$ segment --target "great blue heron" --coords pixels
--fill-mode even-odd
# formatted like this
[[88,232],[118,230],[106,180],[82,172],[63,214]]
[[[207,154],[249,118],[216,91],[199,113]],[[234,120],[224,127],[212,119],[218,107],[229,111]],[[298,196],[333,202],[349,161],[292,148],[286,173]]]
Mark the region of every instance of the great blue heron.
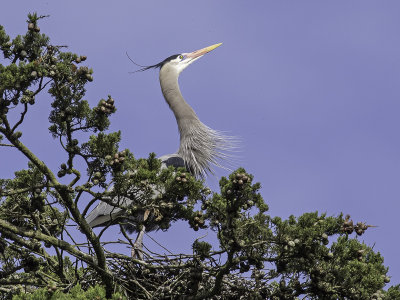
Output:
[[[234,139],[228,137],[217,131],[210,128],[201,122],[192,108],[184,99],[181,93],[178,82],[178,77],[183,70],[192,63],[207,53],[220,46],[222,42],[190,53],[184,53],[172,55],[156,65],[144,66],[139,71],[144,71],[153,68],[160,68],[159,77],[162,92],[165,99],[175,116],[180,134],[180,145],[178,150],[175,154],[165,155],[160,158],[164,166],[186,167],[189,172],[197,178],[201,178],[212,172],[212,164],[221,167],[221,160],[227,159],[226,151],[231,151],[234,147]],[[103,226],[107,224],[118,216],[124,213],[122,209],[114,207],[102,201],[85,219],[91,227]],[[131,201],[127,198],[123,205],[128,206]],[[140,243],[144,230],[142,230],[140,238]],[[144,217],[148,218],[148,212]]]

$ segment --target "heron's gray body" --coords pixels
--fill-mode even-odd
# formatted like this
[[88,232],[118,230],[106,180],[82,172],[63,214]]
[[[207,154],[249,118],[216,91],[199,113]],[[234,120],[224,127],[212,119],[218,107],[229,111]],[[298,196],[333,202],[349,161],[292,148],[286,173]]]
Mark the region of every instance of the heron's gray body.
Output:
[[[219,46],[221,44],[218,44],[189,53],[184,53],[180,55],[173,55],[157,65],[145,67],[141,70],[146,70],[150,68],[160,68],[159,78],[163,96],[174,114],[176,119],[180,136],[180,145],[177,153],[173,154],[165,155],[161,157],[163,167],[167,167],[171,165],[175,167],[185,167],[193,175],[198,178],[202,178],[209,173],[212,173],[212,165],[222,167],[220,162],[228,157],[225,152],[234,149],[234,139],[225,136],[221,133],[208,127],[201,122],[192,108],[184,99],[181,93],[178,82],[179,75],[184,68],[205,54]],[[113,206],[102,201],[85,219],[91,227],[103,226],[112,222],[121,217],[126,219],[125,212],[122,208]],[[112,202],[117,203],[119,206],[128,207],[133,201],[127,198],[122,199],[112,199]],[[152,227],[147,226],[148,231],[152,230]]]

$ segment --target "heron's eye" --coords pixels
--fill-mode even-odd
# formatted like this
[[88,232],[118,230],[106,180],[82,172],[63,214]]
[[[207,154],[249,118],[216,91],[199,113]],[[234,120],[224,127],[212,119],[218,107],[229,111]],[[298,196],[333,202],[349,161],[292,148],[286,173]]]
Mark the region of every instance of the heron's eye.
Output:
[[184,56],[183,55],[179,55],[179,57],[178,58],[182,60],[184,59]]

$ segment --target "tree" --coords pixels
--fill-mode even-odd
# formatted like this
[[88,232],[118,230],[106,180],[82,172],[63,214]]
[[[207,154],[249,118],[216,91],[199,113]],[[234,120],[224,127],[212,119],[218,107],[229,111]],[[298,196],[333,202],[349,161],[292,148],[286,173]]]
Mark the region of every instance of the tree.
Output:
[[[260,183],[253,183],[253,177],[240,167],[227,178],[220,178],[220,192],[211,192],[204,184],[182,169],[161,169],[161,163],[152,152],[147,159],[136,159],[128,149],[119,149],[120,132],[108,132],[109,117],[116,112],[116,103],[111,96],[101,100],[93,108],[85,98],[85,85],[93,80],[91,68],[81,65],[87,57],[65,51],[64,46],[51,45],[49,37],[40,33],[39,21],[44,17],[29,13],[27,34],[11,39],[0,25],[0,47],[7,64],[0,67],[0,147],[11,147],[25,156],[29,162],[27,169],[16,171],[14,178],[0,180],[0,289],[5,300],[21,292],[15,299],[65,298],[78,297],[92,299],[94,294],[100,298],[165,299],[292,299],[305,297],[311,299],[400,299],[399,285],[383,289],[390,280],[381,255],[357,239],[371,226],[361,222],[354,224],[349,216],[328,216],[314,212],[285,220],[267,215],[268,207],[260,195]],[[114,220],[122,232],[115,242],[133,247],[134,242],[128,232],[141,230],[142,226],[167,231],[175,220],[185,220],[194,231],[204,229],[214,233],[218,240],[218,245],[212,245],[199,238],[192,243],[192,254],[161,254],[145,251],[143,259],[107,250],[109,242],[101,240],[111,224],[96,234],[85,220],[85,215],[100,200],[124,210],[128,218],[121,217]],[[46,91],[52,97],[49,132],[59,142],[65,157],[57,171],[53,170],[25,145],[20,127],[36,100]],[[129,207],[113,202],[117,198],[129,198],[133,202]],[[141,217],[145,211],[150,211],[151,218]]]

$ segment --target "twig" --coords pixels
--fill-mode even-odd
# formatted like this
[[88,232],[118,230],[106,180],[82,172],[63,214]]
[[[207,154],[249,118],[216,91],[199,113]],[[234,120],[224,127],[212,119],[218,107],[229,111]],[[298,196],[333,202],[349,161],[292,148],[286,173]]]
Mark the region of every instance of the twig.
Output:
[[11,132],[14,132],[17,127],[21,124],[22,124],[23,121],[26,114],[28,110],[28,104],[26,103],[24,103],[24,109],[22,113],[21,114],[20,120],[15,124],[11,130]]
[[148,237],[154,242],[162,248],[171,254],[173,254],[172,252],[165,247],[159,243],[153,238],[149,235],[150,234],[145,233],[147,237]]
[[0,146],[7,147],[15,147],[15,146],[10,144],[6,144],[0,143]]

